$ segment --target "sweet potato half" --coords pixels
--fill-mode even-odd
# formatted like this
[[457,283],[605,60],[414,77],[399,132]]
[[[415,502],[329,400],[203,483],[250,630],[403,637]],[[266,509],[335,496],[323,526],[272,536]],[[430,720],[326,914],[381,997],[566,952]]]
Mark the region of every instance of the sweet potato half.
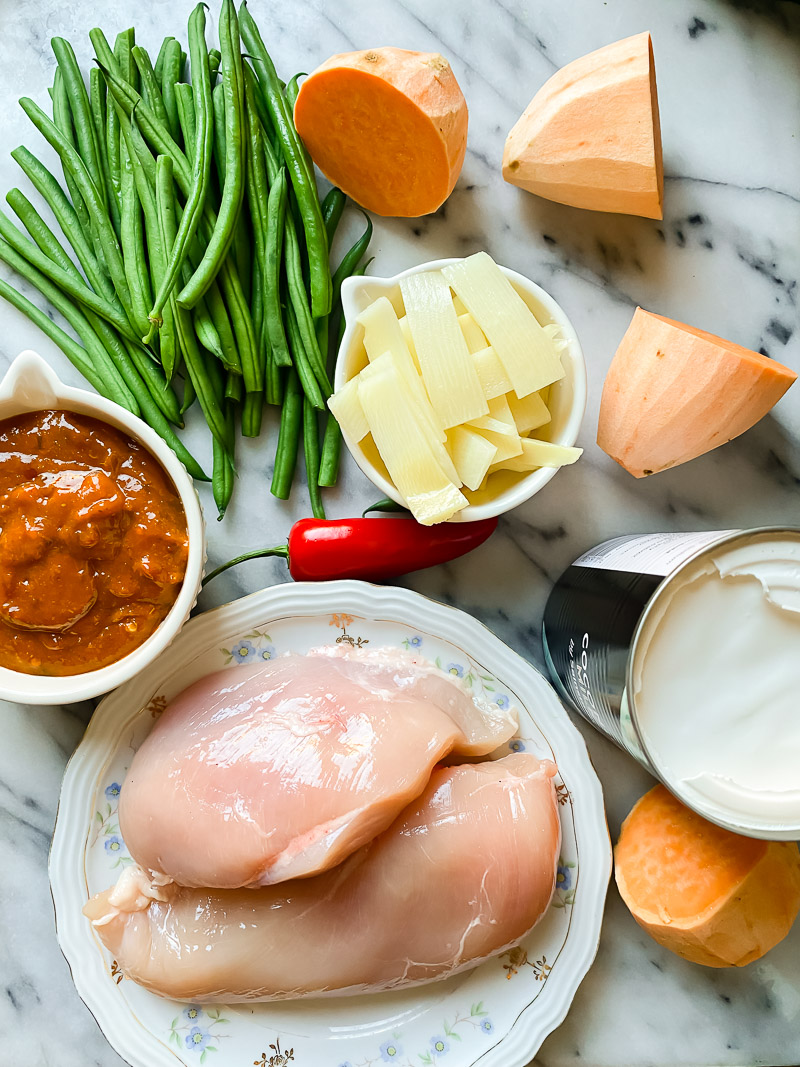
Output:
[[581,208],[662,219],[663,181],[662,152],[655,71],[650,33],[644,32],[609,45],[565,65],[541,87],[507,137],[503,159],[503,179],[547,199]]
[[383,216],[416,217],[434,212],[450,195],[461,169],[466,149],[468,118],[466,102],[448,61],[440,55],[387,47],[333,56],[314,71],[302,85],[294,108],[295,125],[313,160],[327,178],[365,208]]
[[796,372],[776,361],[714,335],[638,308],[609,368],[602,393],[597,440],[599,446],[635,477],[643,477],[686,462],[719,446],[747,431],[773,407],[797,378]]

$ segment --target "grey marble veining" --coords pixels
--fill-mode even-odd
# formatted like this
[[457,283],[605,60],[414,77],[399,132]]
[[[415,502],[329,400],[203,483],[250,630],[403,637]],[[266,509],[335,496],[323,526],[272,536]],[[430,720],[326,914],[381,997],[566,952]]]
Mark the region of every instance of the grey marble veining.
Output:
[[[537,280],[561,303],[576,325],[589,366],[590,399],[581,439],[587,455],[502,523],[494,538],[471,558],[405,579],[408,586],[473,613],[519,651],[541,666],[540,619],[552,579],[585,548],[622,532],[737,528],[756,524],[800,522],[800,393],[794,390],[750,433],[704,458],[646,481],[634,481],[593,446],[602,378],[636,304],[725,336],[800,367],[796,282],[800,271],[800,6],[780,0],[592,0],[376,0],[335,3],[251,0],[280,71],[309,70],[333,52],[382,44],[441,51],[451,62],[470,106],[469,145],[464,169],[452,198],[434,217],[418,220],[376,220],[372,273],[389,274],[417,262],[486,248],[501,262]],[[636,926],[611,886],[598,959],[579,990],[566,1021],[545,1043],[535,1060],[541,1067],[677,1065],[786,1065],[800,1063],[800,926],[763,960],[737,971],[715,971],[691,966],[659,948]],[[88,705],[49,709],[0,705],[0,1067],[115,1067],[120,1064],[75,992],[55,939],[46,865],[62,770],[92,711]],[[647,29],[653,33],[664,144],[666,187],[664,222],[582,212],[534,198],[502,183],[498,169],[505,135],[536,89],[558,66],[607,42]],[[165,32],[184,37],[189,0],[117,0],[113,3],[0,0],[0,88],[4,105],[0,137],[0,189],[27,184],[7,152],[22,142],[53,163],[52,155],[12,100],[25,92],[44,106],[55,63],[48,42],[55,33],[70,38],[84,67],[89,59],[88,29],[99,23],[110,35],[135,21],[141,42],[156,48]],[[223,524],[216,523],[208,490],[200,489],[208,516],[211,565],[249,548],[283,540],[293,520],[309,511],[303,491],[288,506],[270,498],[271,446],[266,436],[242,446],[236,502]],[[611,834],[651,780],[636,764],[587,727],[582,729],[605,789]],[[69,383],[83,384],[58,351],[16,312],[1,305],[0,370],[26,346],[42,351]],[[200,599],[201,610],[288,577],[284,562],[254,562],[221,577]],[[355,514],[378,495],[348,461],[339,489],[327,495],[329,515]],[[205,438],[195,423],[186,436],[204,460]]]

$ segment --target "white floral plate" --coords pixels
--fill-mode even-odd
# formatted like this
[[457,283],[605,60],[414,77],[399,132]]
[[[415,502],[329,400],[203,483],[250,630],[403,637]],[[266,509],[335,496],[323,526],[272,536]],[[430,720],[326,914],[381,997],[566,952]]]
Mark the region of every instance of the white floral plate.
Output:
[[[564,1017],[577,988],[595,956],[612,860],[600,787],[581,738],[546,680],[475,619],[404,589],[343,581],[320,584],[289,584],[267,589],[193,619],[147,672],[103,699],[65,773],[50,859],[50,874],[59,941],[78,991],[115,1049],[135,1067],[286,1067],[368,1067],[389,1063],[404,1067],[523,1067]],[[200,676],[223,667],[333,642],[414,648],[499,704],[512,701],[520,710],[520,734],[495,755],[522,749],[555,759],[559,768],[558,789],[563,838],[557,889],[549,910],[522,946],[452,979],[400,992],[367,996],[224,1006],[187,1005],[161,999],[124,978],[80,911],[89,896],[110,886],[129,859],[116,819],[118,796],[133,754],[168,701]]]

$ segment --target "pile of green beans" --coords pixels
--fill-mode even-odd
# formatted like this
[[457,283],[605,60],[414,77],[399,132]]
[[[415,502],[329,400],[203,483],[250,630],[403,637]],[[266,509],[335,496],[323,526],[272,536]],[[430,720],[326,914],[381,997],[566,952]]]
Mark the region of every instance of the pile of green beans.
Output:
[[[266,405],[281,408],[270,492],[288,500],[302,441],[311,508],[315,517],[324,518],[321,488],[336,484],[341,448],[341,432],[326,407],[343,328],[340,293],[343,278],[361,272],[372,232],[372,222],[333,271],[330,250],[346,205],[345,195],[335,187],[320,201],[312,162],[293,124],[299,75],[282,83],[246,3],[222,0],[219,24],[220,50],[207,47],[205,3],[198,4],[188,19],[187,54],[176,37],[166,36],[153,63],[131,28],[119,33],[112,47],[100,29],[90,31],[96,65],[89,71],[88,90],[71,44],[60,37],[52,41],[57,67],[51,95],[52,118],[28,97],[19,103],[61,160],[63,184],[24,146],[11,154],[55,217],[65,239],[62,243],[21,190],[12,188],[6,198],[27,236],[0,212],[0,260],[33,286],[65,320],[72,333],[2,279],[0,294],[42,329],[97,391],[145,420],[166,440],[194,478],[210,481],[221,519],[235,489],[237,428],[245,437],[259,437]],[[212,478],[177,437],[185,413],[196,403],[211,433]]]

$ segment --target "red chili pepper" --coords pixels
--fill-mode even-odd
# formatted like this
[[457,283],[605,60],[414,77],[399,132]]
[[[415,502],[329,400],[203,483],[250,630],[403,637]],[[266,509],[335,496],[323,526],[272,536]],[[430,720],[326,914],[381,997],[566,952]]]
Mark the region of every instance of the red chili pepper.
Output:
[[383,581],[414,571],[450,561],[469,552],[487,540],[497,526],[497,518],[461,523],[445,523],[426,528],[410,518],[359,518],[339,520],[321,520],[306,518],[295,523],[290,532],[287,544],[246,553],[220,566],[204,579],[203,585],[228,568],[246,560],[270,556],[281,556],[287,559],[291,576],[298,581],[320,581],[344,578]]

